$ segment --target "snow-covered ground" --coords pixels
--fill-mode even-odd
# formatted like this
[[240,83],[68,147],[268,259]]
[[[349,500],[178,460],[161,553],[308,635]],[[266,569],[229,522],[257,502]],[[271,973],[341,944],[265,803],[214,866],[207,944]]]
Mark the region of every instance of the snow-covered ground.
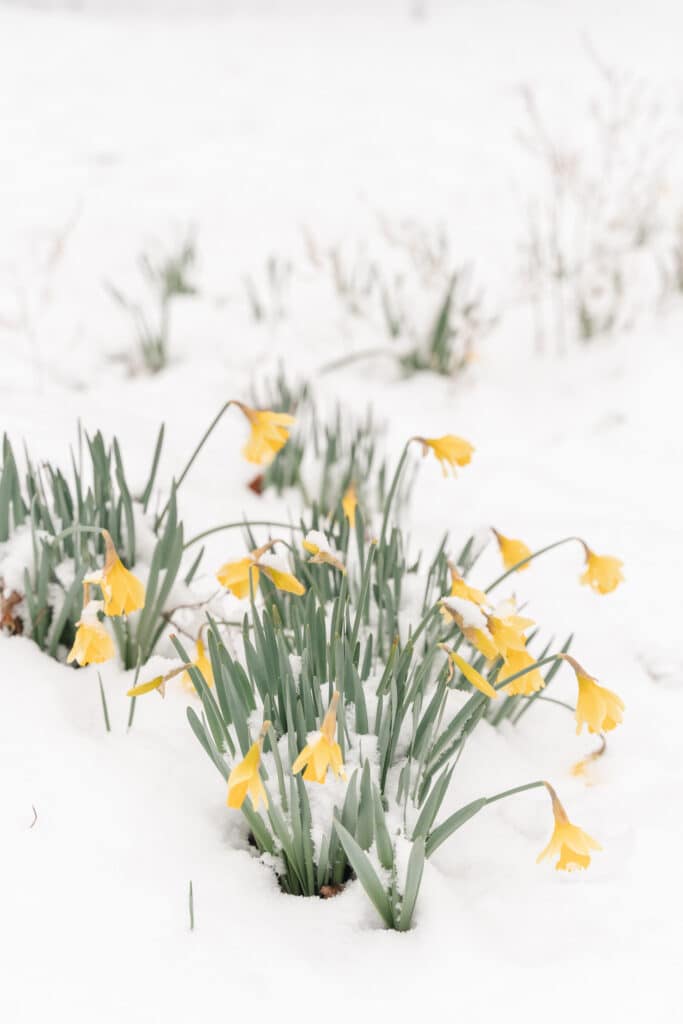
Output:
[[[357,883],[329,901],[287,897],[245,846],[240,814],[226,812],[224,786],[187,726],[182,689],[139,701],[134,727],[126,732],[128,677],[111,663],[102,670],[113,726],[105,733],[95,671],[71,669],[49,659],[25,638],[0,636],[0,842],[4,879],[0,936],[0,1014],[11,1021],[173,1021],[264,1013],[278,1019],[410,1020],[417,1014],[472,1021],[526,1020],[674,1018],[683,895],[680,878],[683,684],[679,594],[683,563],[682,305],[643,312],[635,328],[558,356],[533,354],[531,319],[520,300],[517,266],[527,165],[517,144],[520,82],[532,83],[557,121],[581,137],[580,114],[592,88],[584,35],[611,61],[646,77],[681,109],[680,12],[676,4],[403,3],[340,10],[299,3],[249,11],[235,4],[171,18],[159,2],[141,15],[0,7],[0,424],[19,449],[66,464],[77,422],[119,438],[132,481],[143,481],[160,420],[168,427],[162,483],[176,473],[215,409],[229,397],[245,397],[283,361],[288,375],[309,377],[323,410],[339,399],[361,411],[369,404],[388,427],[382,443],[393,460],[409,435],[462,434],[477,447],[472,465],[447,482],[432,461],[421,465],[409,519],[413,547],[435,548],[447,528],[456,539],[490,524],[536,547],[571,533],[624,560],[626,583],[603,598],[578,585],[581,556],[572,546],[552,552],[515,580],[516,591],[550,636],[574,632],[577,658],[626,701],[626,718],[586,780],[571,775],[570,766],[593,747],[553,705],[537,706],[516,729],[481,727],[459,766],[450,806],[538,777],[553,780],[574,819],[603,844],[587,872],[564,876],[534,861],[548,837],[547,799],[534,793],[496,805],[474,819],[428,862],[413,932],[386,933]],[[378,218],[445,226],[458,259],[471,261],[500,319],[463,376],[402,375],[382,356],[321,376],[317,369],[340,355],[388,343],[371,320],[346,317],[306,263],[304,229],[326,246],[379,246]],[[102,283],[136,291],[136,255],[147,245],[167,246],[191,225],[197,229],[199,293],[174,307],[170,366],[157,376],[128,376],[120,356],[133,348],[132,328]],[[279,519],[293,508],[288,499],[252,495],[234,421],[225,422],[204,451],[180,495],[188,533],[243,515]],[[279,324],[253,322],[243,277],[262,279],[270,255],[293,264],[286,316]],[[241,551],[235,533],[210,538],[205,571]],[[493,547],[476,567],[475,582],[484,584],[499,572]],[[188,881],[193,880],[196,929],[188,930]],[[556,692],[574,698],[570,673],[563,669]]]

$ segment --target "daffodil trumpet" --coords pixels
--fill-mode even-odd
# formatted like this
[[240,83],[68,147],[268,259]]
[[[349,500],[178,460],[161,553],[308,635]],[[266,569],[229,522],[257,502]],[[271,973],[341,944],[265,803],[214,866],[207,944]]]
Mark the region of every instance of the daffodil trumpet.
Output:
[[[208,426],[189,458],[175,484],[175,493],[180,488],[200,452],[228,409],[235,404],[252,424],[252,441],[259,430],[259,425],[263,427],[262,445],[256,444],[251,450],[249,441],[245,447],[244,452],[248,460],[264,464],[271,459],[265,457],[270,453],[271,457],[286,443],[289,429],[294,422],[294,418],[288,414],[271,413],[267,410],[256,410],[237,400],[231,399],[223,404]],[[156,520],[155,529],[159,528],[169,508],[171,499],[169,498]],[[272,429],[268,429],[269,424],[260,422],[256,417],[266,414],[273,418]],[[250,458],[247,451],[255,457]]]
[[571,822],[554,789],[549,783],[544,784],[550,796],[554,818],[554,828],[550,841],[537,857],[537,863],[548,857],[557,855],[556,870],[572,871],[576,868],[583,869],[589,866],[591,859],[591,852],[603,849],[597,841]]

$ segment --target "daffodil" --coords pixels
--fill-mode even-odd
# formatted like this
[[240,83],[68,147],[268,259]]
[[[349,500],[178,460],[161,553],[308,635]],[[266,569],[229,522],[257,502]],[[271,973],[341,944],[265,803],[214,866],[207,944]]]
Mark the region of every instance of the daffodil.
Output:
[[165,674],[160,674],[148,680],[134,686],[125,694],[129,697],[137,697],[151,692],[158,691],[162,697],[165,697],[165,691],[166,683],[181,673],[187,675],[187,669],[191,667],[191,663],[177,666]]
[[590,733],[597,733],[611,731],[623,720],[624,703],[616,693],[598,684],[594,677],[590,676],[572,656],[563,653],[562,658],[572,666],[576,675],[578,686],[578,696],[576,708],[577,734],[581,732],[585,723]]
[[289,439],[289,432],[296,419],[292,415],[285,413],[278,413],[267,410],[256,410],[240,402],[235,402],[249,421],[251,428],[251,434],[243,450],[243,455],[249,462],[260,465],[266,465],[270,463],[278,452],[282,449]]
[[258,739],[252,744],[243,760],[233,767],[228,778],[227,806],[236,809],[241,808],[247,795],[249,795],[254,811],[258,810],[260,803],[268,808],[268,797],[259,773],[262,746],[265,735],[270,725],[266,720],[263,725]]
[[76,661],[79,665],[84,666],[91,663],[99,664],[110,660],[114,654],[114,644],[111,636],[98,617],[98,612],[102,610],[103,602],[86,600],[77,627],[73,645],[67,657],[68,662]]
[[486,594],[482,591],[469,585],[459,573],[456,567],[449,563],[449,569],[451,577],[451,588],[450,595],[454,597],[458,597],[482,606],[486,604],[488,600]]
[[624,577],[622,572],[623,562],[617,557],[596,555],[585,543],[586,565],[584,573],[580,576],[580,582],[591,587],[597,593],[606,594],[615,590]]
[[[197,637],[195,648],[195,657],[192,665],[200,670],[208,686],[211,687],[214,685],[214,677],[210,659],[206,651],[201,635]],[[187,669],[183,674],[181,681],[186,689],[191,692],[195,692],[195,688],[189,673]]]
[[[493,529],[503,561],[505,570],[510,570],[520,562],[531,557],[532,553],[531,549],[522,541],[518,539],[509,538],[501,534],[497,530]],[[518,572],[530,567],[531,562],[525,562],[527,563],[519,567]]]
[[570,870],[576,868],[583,869],[589,866],[591,858],[591,851],[602,850],[600,844],[577,826],[571,823],[552,786],[545,783],[551,798],[554,818],[554,828],[550,841],[544,850],[538,855],[537,862],[549,857],[557,856],[556,870]]
[[101,530],[105,543],[105,561],[102,569],[91,573],[84,577],[84,583],[98,585],[102,592],[104,613],[108,616],[127,615],[143,608],[145,603],[145,588],[141,581],[131,572],[125,568],[119,557],[110,534],[107,530]]
[[305,767],[304,780],[322,783],[326,781],[328,767],[331,767],[336,776],[346,780],[340,746],[335,740],[337,724],[336,717],[340,694],[335,690],[332,700],[321,725],[320,732],[310,737],[307,744],[299,754],[292,766],[292,771],[295,775]]
[[351,481],[344,494],[342,500],[342,508],[352,530],[355,526],[356,510],[358,504],[357,493],[355,484]]
[[498,649],[488,629],[485,615],[477,604],[465,598],[449,596],[441,600],[441,613],[446,620],[456,624],[469,643],[482,653],[489,660],[495,659],[499,654]]
[[302,542],[304,549],[312,556],[310,560],[313,563],[330,565],[345,574],[346,570],[340,555],[331,545],[323,533],[316,530],[310,530]]
[[449,649],[444,643],[439,645],[447,654],[452,663],[459,669],[462,674],[473,687],[486,696],[492,699],[498,698],[499,694],[483,675],[479,672],[455,651]]
[[426,438],[418,436],[413,439],[421,444],[424,457],[431,450],[441,465],[444,477],[448,475],[449,469],[455,474],[456,466],[462,467],[470,463],[474,448],[468,441],[454,435],[449,434],[438,438]]
[[499,653],[505,658],[510,650],[521,652],[525,650],[526,644],[526,638],[524,634],[527,629],[535,624],[534,620],[519,615],[504,606],[487,616],[487,626]]
[[265,574],[278,589],[298,595],[305,594],[305,588],[296,577],[279,565],[262,559],[277,541],[270,541],[241,559],[226,563],[218,570],[216,577],[219,583],[240,599],[245,598],[250,593],[250,574],[254,592],[258,589],[260,570]]
[[[519,650],[512,648],[506,652],[504,663],[499,672],[496,681],[499,686],[508,678],[535,664],[535,660],[526,649]],[[508,695],[520,695],[529,696],[543,688],[545,683],[539,668],[534,668],[515,679],[504,688]]]

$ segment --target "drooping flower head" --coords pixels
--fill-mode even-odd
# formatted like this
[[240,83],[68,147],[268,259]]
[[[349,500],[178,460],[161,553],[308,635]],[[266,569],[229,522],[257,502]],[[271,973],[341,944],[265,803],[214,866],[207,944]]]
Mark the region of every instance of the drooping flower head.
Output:
[[80,666],[103,663],[111,659],[114,654],[114,645],[112,637],[98,617],[98,613],[103,610],[103,602],[90,600],[89,584],[84,582],[84,604],[80,619],[77,623],[77,629],[72,647],[67,657],[68,662],[76,661]]
[[125,568],[119,557],[109,532],[103,529],[101,532],[105,542],[105,560],[103,568],[84,576],[84,583],[94,584],[100,587],[102,592],[104,613],[108,616],[128,615],[143,608],[145,603],[145,588],[141,581],[131,572]]
[[585,570],[580,579],[581,583],[591,587],[596,593],[605,594],[613,592],[624,579],[622,570],[623,561],[613,556],[597,555],[584,543],[586,562]]
[[427,456],[430,449],[441,464],[443,475],[447,476],[450,469],[455,477],[456,466],[462,467],[470,463],[474,448],[468,441],[454,435],[448,434],[438,438],[426,438],[419,436],[412,438],[422,446],[423,455]]
[[302,542],[303,547],[308,553],[312,555],[310,562],[318,564],[327,564],[337,569],[343,573],[346,573],[346,569],[341,559],[341,555],[332,547],[324,534],[320,531],[314,530],[310,530]]
[[352,530],[355,526],[356,510],[358,503],[357,493],[355,484],[351,481],[344,494],[342,500],[342,508]]
[[289,440],[289,432],[295,421],[292,415],[285,413],[278,413],[267,410],[256,410],[240,402],[235,402],[249,421],[251,428],[250,436],[243,450],[243,455],[249,462],[260,465],[268,465]]
[[305,588],[300,581],[283,567],[265,560],[264,556],[279,541],[273,540],[256,549],[244,558],[226,563],[218,570],[216,577],[219,583],[240,599],[247,597],[250,591],[250,575],[254,593],[258,590],[260,570],[280,590],[300,595],[305,594]]
[[515,610],[515,603],[511,601],[502,604],[487,616],[487,626],[500,655],[504,657],[511,651],[523,652],[526,647],[526,640],[525,631],[535,624],[534,620],[518,615]]
[[459,573],[456,566],[449,562],[449,569],[451,577],[451,587],[450,596],[454,597],[458,597],[482,606],[486,604],[488,600],[486,594],[482,591],[469,585]]
[[573,657],[562,653],[561,657],[571,665],[576,675],[578,686],[578,695],[576,708],[577,734],[579,734],[585,723],[590,733],[597,733],[611,731],[623,720],[624,703],[618,695],[610,690],[599,685]]
[[[509,570],[525,559],[529,558],[532,554],[531,549],[522,541],[518,539],[509,538],[500,533],[494,528],[491,529],[495,537],[502,557],[505,569]],[[527,562],[519,567],[517,571],[522,571],[530,567],[531,562]]]
[[545,785],[551,797],[554,820],[554,829],[549,843],[537,858],[537,863],[548,857],[557,856],[556,869],[570,871],[576,868],[583,869],[589,866],[591,858],[591,851],[602,850],[600,844],[577,826],[571,823],[553,787],[547,781]]
[[157,691],[164,698],[165,694],[166,683],[181,673],[187,676],[187,671],[193,663],[189,663],[178,666],[166,673],[158,675],[149,680],[143,682],[134,686],[128,690],[126,695],[129,697],[137,697],[152,692]]
[[[191,665],[200,670],[208,686],[213,688],[214,684],[214,677],[210,659],[207,653],[200,631],[196,641],[195,650],[195,657]],[[188,670],[183,673],[181,681],[186,689],[193,693],[196,691]]]
[[498,655],[498,649],[488,628],[485,614],[477,603],[466,598],[449,596],[441,599],[440,604],[441,613],[447,622],[455,623],[469,643],[483,654],[487,660],[494,660]]
[[437,645],[446,652],[450,660],[459,670],[462,674],[473,687],[486,696],[492,699],[498,698],[499,694],[483,675],[479,672],[455,651],[449,649],[445,643]]
[[496,681],[498,685],[520,672],[525,672],[503,688],[509,696],[520,695],[529,696],[543,688],[545,683],[539,668],[531,668],[535,663],[533,656],[525,649],[521,650],[510,648],[505,655],[504,663],[499,672]]
[[252,744],[243,760],[233,767],[228,778],[227,806],[236,809],[241,808],[248,794],[254,810],[258,810],[260,802],[268,809],[268,797],[259,772],[263,740],[270,726],[270,722],[264,720],[258,739]]
[[340,747],[335,739],[337,724],[336,716],[340,696],[338,691],[335,691],[319,732],[309,737],[309,741],[300,753],[292,766],[292,771],[295,775],[305,767],[304,780],[321,783],[325,783],[329,766],[336,776],[346,780]]

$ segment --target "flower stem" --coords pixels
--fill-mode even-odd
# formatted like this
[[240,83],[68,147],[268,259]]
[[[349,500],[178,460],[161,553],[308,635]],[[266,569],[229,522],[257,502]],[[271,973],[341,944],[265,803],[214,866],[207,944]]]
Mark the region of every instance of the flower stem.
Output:
[[245,520],[242,521],[232,522],[219,525],[208,529],[194,536],[183,545],[183,551],[206,537],[215,533],[239,527],[266,526],[294,530],[301,530],[302,527],[290,523],[286,523],[264,520],[249,521]]
[[397,489],[398,485],[406,460],[409,446],[412,440],[412,438],[406,442],[397,466],[385,504],[379,544],[380,551],[383,548],[384,544],[389,514]]
[[546,781],[539,780],[516,787],[515,787],[486,798],[486,803],[487,805],[500,800],[534,788],[542,787],[546,787]]
[[[207,428],[192,453],[175,484],[175,490],[177,492],[202,448],[234,400],[228,400],[220,409]],[[158,530],[169,508],[171,499],[169,497],[163,509],[159,514],[155,522],[155,530]]]
[[584,543],[581,538],[574,536],[570,536],[550,544],[534,552],[514,565],[485,588],[485,593],[489,593],[509,576],[532,561],[535,558],[553,549],[570,542],[577,542],[583,545]]

